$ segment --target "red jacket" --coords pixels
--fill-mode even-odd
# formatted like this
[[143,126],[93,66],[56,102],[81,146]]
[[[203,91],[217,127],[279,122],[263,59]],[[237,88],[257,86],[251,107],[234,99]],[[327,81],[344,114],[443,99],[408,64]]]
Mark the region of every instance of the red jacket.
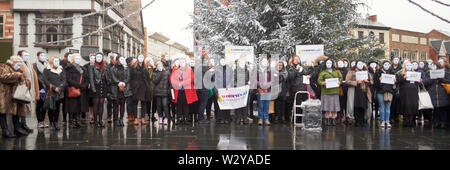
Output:
[[174,93],[175,99],[171,101],[175,103],[177,103],[178,95],[178,89],[182,89],[180,88],[183,87],[186,95],[187,103],[190,104],[194,103],[194,102],[198,101],[198,97],[196,93],[196,91],[194,87],[194,75],[193,71],[190,67],[186,67],[183,73],[183,81],[181,81],[181,74],[180,69],[174,69],[171,75],[170,82],[171,80],[172,85],[174,88]]

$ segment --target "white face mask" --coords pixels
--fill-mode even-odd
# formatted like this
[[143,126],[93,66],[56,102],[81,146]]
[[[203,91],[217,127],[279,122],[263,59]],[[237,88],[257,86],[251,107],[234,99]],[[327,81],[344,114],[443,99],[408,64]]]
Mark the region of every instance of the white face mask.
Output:
[[177,68],[180,64],[180,61],[178,60],[176,62],[175,60],[175,65]]
[[69,63],[72,63],[72,54],[70,54],[70,56],[69,54],[67,58]]
[[430,69],[432,70],[436,70],[437,68],[437,66],[433,63],[432,62],[429,66]]
[[195,61],[191,61],[190,63],[190,67],[194,67],[195,65]]
[[343,68],[344,66],[344,62],[342,61],[338,61],[338,68]]
[[53,61],[53,66],[55,67],[59,67],[60,65],[60,60],[57,58],[56,57]]
[[17,71],[19,70],[22,65],[22,63],[21,62],[17,62],[14,66],[14,70]]
[[288,63],[285,61],[283,61],[284,68],[285,67],[286,67]]
[[78,65],[80,65],[81,61],[81,56],[76,56],[74,59],[74,63]]
[[163,66],[161,64],[157,66],[158,71],[162,71],[163,70]]
[[420,62],[419,64],[419,68],[422,69],[425,67],[425,63],[424,62]]
[[326,65],[327,69],[332,69],[332,66],[333,62],[329,60],[326,62]]
[[93,64],[95,63],[96,57],[97,56],[90,56],[90,63]]
[[398,58],[394,58],[393,61],[393,62],[395,65],[399,64],[399,59]]
[[310,60],[309,59],[306,63],[306,66],[312,66],[313,64],[314,63]]
[[120,57],[119,60],[120,64],[124,66],[127,64],[126,61],[127,60],[123,57]]
[[371,63],[370,66],[372,69],[376,69],[377,65],[376,63]]
[[225,66],[226,64],[226,60],[225,59],[221,59],[220,62],[221,66]]
[[347,68],[348,66],[348,62],[346,61],[344,61],[344,67]]
[[103,56],[101,54],[97,54],[99,55],[96,55],[96,61],[97,63],[101,63],[103,60]]
[[239,67],[242,69],[246,68],[245,67],[245,65],[246,63],[242,61],[243,62],[239,62]]
[[44,62],[48,60],[45,53],[41,53],[39,57],[40,57],[40,61],[43,62]]
[[441,66],[444,67],[445,62],[443,62],[445,61],[441,59],[439,60],[438,60]]
[[139,55],[138,58],[138,62],[140,63],[144,62],[144,56],[143,55]]
[[351,62],[351,67],[354,67],[356,64],[356,62]]
[[411,69],[416,70],[418,69],[418,64],[416,63],[411,64],[413,65],[413,68]]
[[359,62],[357,63],[357,67],[359,70],[363,70],[364,66],[365,65],[361,62]]
[[405,66],[407,71],[411,71],[413,67],[413,65],[411,64],[406,64],[406,66]]
[[23,56],[23,58],[22,58],[24,62],[27,62],[29,59],[29,55],[30,57],[29,53],[24,53]]
[[268,65],[268,60],[267,59],[263,59],[261,62],[261,64],[263,67],[267,67]]
[[214,66],[215,66],[215,61],[214,60],[210,60],[211,65]]
[[180,60],[179,63],[180,67],[185,67],[186,65],[186,61],[184,60]]
[[137,60],[138,59],[134,58],[132,60],[133,63],[137,62]]
[[390,68],[390,64],[388,63],[384,63],[383,67],[385,71],[386,70],[389,70]]

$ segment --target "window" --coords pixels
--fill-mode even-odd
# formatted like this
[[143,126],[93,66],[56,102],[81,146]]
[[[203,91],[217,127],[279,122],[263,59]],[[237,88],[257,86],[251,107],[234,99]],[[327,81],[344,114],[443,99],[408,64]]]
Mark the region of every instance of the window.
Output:
[[110,33],[106,32],[105,32],[103,34],[103,49],[106,50],[111,50],[111,38]]
[[409,55],[409,51],[403,51],[403,57],[401,58],[405,59],[408,59]]
[[[72,20],[58,21],[40,21],[36,20],[36,42],[39,43],[35,46],[46,47],[64,47],[73,45],[71,41],[65,42],[60,42],[56,43],[56,41],[66,40],[72,38]],[[36,14],[36,18],[52,19],[72,17],[71,12],[66,14]]]
[[422,53],[421,51],[421,56],[420,61],[426,61],[427,59],[427,52],[423,51]]
[[370,31],[369,34],[370,41],[371,39],[372,41],[375,39],[375,35],[373,31]]
[[392,52],[393,57],[399,57],[400,55],[399,49],[393,49]]
[[358,37],[359,39],[363,39],[364,35],[364,32],[362,31],[358,31]]
[[4,18],[5,16],[4,15],[0,15],[0,38],[4,38],[4,26],[5,24],[4,23],[5,19]]
[[[98,28],[98,17],[94,15],[95,16],[84,17],[82,22],[83,30],[83,35],[96,31]],[[98,46],[98,34],[94,34],[83,38],[83,46],[99,47]]]
[[385,43],[384,38],[385,34],[384,36],[384,33],[379,33],[379,42],[381,43]]
[[[128,38],[127,45],[127,54],[130,58],[132,54],[131,53],[131,38]],[[128,35],[127,37],[129,37]]]
[[416,51],[412,51],[410,54],[409,59],[412,61],[417,61],[418,57],[418,52]]
[[23,47],[27,47],[28,41],[27,43],[28,37],[27,39],[28,35],[28,14],[26,13],[21,13],[20,16],[20,22],[19,27],[20,25],[20,31],[19,36],[20,34],[20,46]]

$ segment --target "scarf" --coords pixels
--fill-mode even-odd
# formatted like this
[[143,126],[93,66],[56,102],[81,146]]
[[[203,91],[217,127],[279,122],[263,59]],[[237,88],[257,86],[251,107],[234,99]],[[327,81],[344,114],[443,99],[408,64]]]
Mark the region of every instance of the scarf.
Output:
[[47,68],[48,69],[52,72],[57,74],[60,75],[60,74],[63,70],[62,66],[57,66],[59,67],[55,69],[49,65]]
[[44,69],[48,67],[48,63],[46,62],[42,63],[41,61],[37,61],[36,64],[37,67],[39,72],[42,73],[43,73]]
[[78,65],[76,66],[74,66],[77,71],[82,75],[83,73],[83,69]]

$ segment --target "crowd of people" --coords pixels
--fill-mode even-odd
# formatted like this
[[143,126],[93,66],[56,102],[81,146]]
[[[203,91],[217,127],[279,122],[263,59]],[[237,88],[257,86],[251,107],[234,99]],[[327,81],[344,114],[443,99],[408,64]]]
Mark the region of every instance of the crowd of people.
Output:
[[[160,56],[160,61],[154,62],[152,58],[140,54],[135,57],[127,57],[119,55],[90,54],[87,64],[82,64],[84,59],[78,54],[65,53],[63,60],[56,56],[47,57],[44,52],[37,52],[35,64],[30,62],[31,55],[26,51],[19,51],[17,56],[13,56],[4,64],[0,64],[0,122],[3,136],[7,138],[27,135],[34,131],[26,124],[26,116],[35,110],[38,128],[60,129],[59,116],[63,112],[62,127],[77,128],[83,126],[82,120],[86,120],[94,126],[99,128],[106,127],[102,116],[106,112],[107,122],[117,126],[124,126],[126,121],[128,125],[145,126],[149,121],[164,125],[171,123],[179,124],[210,123],[212,119],[212,106],[214,106],[214,123],[225,124],[233,122],[237,124],[249,124],[256,120],[258,125],[269,125],[273,123],[291,123],[294,102],[300,103],[310,98],[321,100],[325,126],[347,125],[364,126],[372,119],[379,120],[379,128],[391,128],[393,123],[403,121],[403,125],[413,127],[423,119],[437,128],[446,128],[449,102],[450,65],[446,56],[430,62],[406,60],[402,63],[399,59],[365,62],[358,60],[349,62],[345,59],[335,60],[325,56],[321,56],[314,60],[301,61],[300,56],[295,56],[288,60],[271,60],[270,56],[260,57],[256,64],[243,59],[232,61],[223,58],[210,58],[204,53],[198,61],[184,57],[174,59],[164,55]],[[233,110],[224,110],[219,107],[220,96],[217,91],[221,88],[232,88],[251,85],[246,107]],[[31,109],[32,104],[14,101],[14,92],[19,85],[26,85],[35,103],[35,108]],[[422,89],[426,89],[430,95],[434,109],[418,110],[419,101],[418,92]],[[445,78],[430,79],[430,70],[445,69]],[[421,72],[421,81],[409,81],[406,72]],[[394,84],[386,84],[382,82],[383,74],[395,75]],[[200,88],[195,88],[195,81],[209,79],[215,84],[203,83]],[[12,115],[14,130],[10,131],[7,124],[6,115]],[[367,71],[368,75],[366,80],[357,80],[357,72]],[[327,83],[329,79],[338,79],[337,87],[328,87]],[[253,102],[257,101],[258,118],[253,116]],[[295,99],[295,94],[300,91],[306,91],[310,95],[299,95]],[[44,120],[48,114],[49,126]],[[126,110],[128,121],[124,120]],[[404,116],[402,121],[399,115]]]

